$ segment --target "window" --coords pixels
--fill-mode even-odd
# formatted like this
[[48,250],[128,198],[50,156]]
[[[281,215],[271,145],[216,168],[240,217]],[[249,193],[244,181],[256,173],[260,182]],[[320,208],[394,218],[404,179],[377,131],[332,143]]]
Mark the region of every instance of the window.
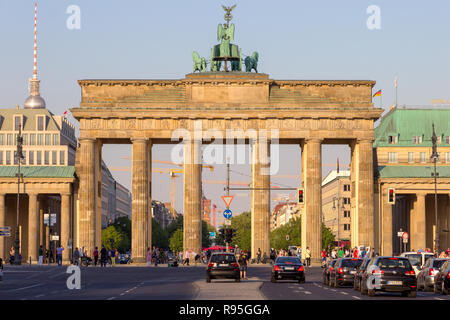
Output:
[[7,145],[13,145],[13,135],[11,134],[7,134]]
[[450,144],[450,136],[446,136],[445,138],[445,142],[446,144]]
[[21,161],[22,164],[26,164],[26,156],[27,152],[25,151],[26,152],[22,152],[23,159]]
[[426,154],[425,152],[421,152],[420,155],[420,161],[421,163],[425,163],[426,161]]
[[59,135],[57,134],[53,134],[53,145],[59,145]]
[[6,165],[10,165],[11,163],[11,151],[6,151]]
[[28,134],[24,134],[22,135],[23,139],[23,145],[28,145]]
[[50,151],[44,151],[44,163],[45,165],[49,165]]
[[64,151],[60,151],[60,165],[65,165],[65,153]]
[[56,165],[57,163],[57,151],[52,151],[52,165]]
[[15,134],[14,137],[14,145],[17,145],[18,135],[19,134]]
[[436,153],[438,154],[438,159],[437,157],[436,162],[441,162],[441,153],[440,152]]
[[396,135],[394,136],[389,136],[388,139],[389,144],[394,144],[398,143],[398,136]]
[[4,145],[5,141],[4,138],[4,134],[0,134],[0,145]]
[[42,153],[41,151],[37,151],[37,163],[35,164],[40,165],[42,164]]
[[38,131],[44,131],[44,116],[38,116],[37,119],[37,127]]
[[30,134],[30,145],[36,145],[36,135],[34,134]]
[[413,144],[421,144],[422,142],[422,136],[413,136]]
[[37,136],[38,140],[37,141],[37,145],[43,145],[43,134],[38,134]]
[[346,184],[344,186],[344,191],[350,191],[350,185]]
[[14,116],[14,130],[17,131],[21,130],[22,122],[22,117],[20,116]]
[[3,151],[0,151],[0,165],[3,165]]
[[350,211],[349,210],[345,210],[344,212],[344,216],[345,218],[349,218],[350,216]]
[[350,198],[343,198],[344,204],[350,204]]
[[437,141],[436,142],[437,144],[441,144],[442,142],[442,136],[437,136]]
[[391,163],[397,163],[398,161],[398,153],[396,152],[388,152],[388,162]]
[[344,230],[346,231],[350,230],[350,224],[344,224]]
[[51,145],[51,135],[49,134],[45,134],[45,145]]
[[409,163],[413,163],[414,161],[414,152],[408,152],[408,161]]
[[446,163],[450,163],[450,152],[446,152],[445,155],[446,160],[445,161]]
[[34,164],[34,151],[29,151],[29,164],[32,165]]

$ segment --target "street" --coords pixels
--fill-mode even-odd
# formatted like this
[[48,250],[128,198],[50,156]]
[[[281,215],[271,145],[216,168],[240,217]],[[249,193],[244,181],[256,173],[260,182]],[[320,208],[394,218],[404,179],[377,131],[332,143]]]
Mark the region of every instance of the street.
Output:
[[339,288],[330,288],[321,283],[322,268],[312,267],[306,270],[306,283],[300,284],[296,282],[270,282],[270,267],[261,265],[249,267],[247,276],[249,280],[243,280],[239,283],[229,280],[212,280],[212,283],[205,283],[205,266],[198,266],[171,268],[164,266],[153,267],[123,266],[105,267],[107,268],[93,267],[81,268],[81,289],[69,290],[65,284],[70,275],[66,273],[67,267],[45,266],[41,267],[33,266],[15,266],[5,265],[3,280],[0,284],[0,300],[223,300],[227,299],[232,300],[376,300],[450,300],[450,296],[437,295],[431,292],[418,292],[417,298],[404,298],[397,294],[379,294],[375,297],[363,296],[349,287]]

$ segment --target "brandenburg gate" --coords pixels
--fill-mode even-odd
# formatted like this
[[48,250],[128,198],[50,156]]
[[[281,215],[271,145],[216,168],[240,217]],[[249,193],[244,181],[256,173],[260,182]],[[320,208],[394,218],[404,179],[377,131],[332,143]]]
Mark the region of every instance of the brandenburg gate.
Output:
[[[203,130],[213,129],[217,136],[227,137],[227,130],[257,131],[266,130],[268,138],[263,140],[258,134],[244,140],[251,145],[252,190],[251,195],[252,240],[251,251],[254,257],[259,248],[268,255],[270,251],[270,176],[265,169],[270,165],[271,132],[277,132],[279,144],[297,144],[302,150],[302,185],[305,197],[305,205],[302,220],[302,248],[310,247],[313,261],[319,261],[321,250],[321,178],[322,144],[348,144],[351,148],[352,244],[375,247],[373,154],[372,147],[374,122],[384,112],[372,105],[373,81],[329,81],[275,80],[264,74],[252,72],[252,61],[244,60],[248,72],[242,72],[240,52],[226,41],[232,24],[219,31],[223,44],[231,49],[223,59],[222,47],[214,47],[211,56],[211,71],[205,70],[203,61],[194,54],[194,63],[199,63],[197,70],[203,72],[187,74],[184,79],[170,80],[80,80],[82,99],[79,107],[70,110],[80,124],[80,134],[76,171],[80,181],[77,241],[79,247],[84,246],[90,254],[95,246],[101,246],[101,197],[101,150],[103,144],[132,144],[132,255],[135,262],[145,262],[147,249],[151,244],[151,162],[153,144],[172,144],[175,130],[191,133],[182,138],[184,153],[184,248],[201,252],[201,144],[211,141],[195,133],[195,126],[200,123]],[[231,62],[232,71],[220,71],[220,63]],[[250,59],[257,60],[257,54]]]

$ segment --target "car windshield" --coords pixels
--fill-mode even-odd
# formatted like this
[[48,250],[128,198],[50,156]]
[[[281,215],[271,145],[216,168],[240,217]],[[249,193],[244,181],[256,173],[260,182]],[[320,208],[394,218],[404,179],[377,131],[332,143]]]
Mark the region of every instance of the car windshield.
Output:
[[434,260],[433,263],[433,268],[435,268],[439,269],[443,264],[446,260]]
[[408,259],[392,258],[380,258],[375,265],[379,267],[379,268],[383,270],[396,269],[411,269],[411,264],[409,260]]
[[292,257],[278,257],[275,263],[288,264],[301,264],[301,263],[300,259]]
[[422,255],[420,254],[408,254],[406,255],[405,255],[409,260],[413,266],[419,266],[419,268],[422,264]]
[[425,262],[429,259],[435,256],[431,254],[425,254],[424,256]]
[[229,263],[232,262],[236,262],[236,259],[234,255],[228,254],[215,254],[211,256],[211,258],[210,262],[225,262]]
[[342,259],[341,266],[343,267],[352,268],[356,268],[360,266],[363,260],[361,259],[344,259],[343,261]]

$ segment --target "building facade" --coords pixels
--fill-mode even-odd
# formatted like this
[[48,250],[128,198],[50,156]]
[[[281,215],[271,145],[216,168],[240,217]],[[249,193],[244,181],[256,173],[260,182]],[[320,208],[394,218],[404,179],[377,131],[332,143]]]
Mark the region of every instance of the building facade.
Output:
[[302,205],[298,204],[295,202],[287,202],[283,203],[280,203],[276,205],[272,212],[270,222],[270,229],[271,231],[288,223],[291,219],[300,217],[302,212]]
[[116,207],[115,205],[116,211],[115,216],[116,218],[123,217],[128,217],[131,221],[131,193],[128,189],[118,182],[116,181],[115,185],[116,187]]

